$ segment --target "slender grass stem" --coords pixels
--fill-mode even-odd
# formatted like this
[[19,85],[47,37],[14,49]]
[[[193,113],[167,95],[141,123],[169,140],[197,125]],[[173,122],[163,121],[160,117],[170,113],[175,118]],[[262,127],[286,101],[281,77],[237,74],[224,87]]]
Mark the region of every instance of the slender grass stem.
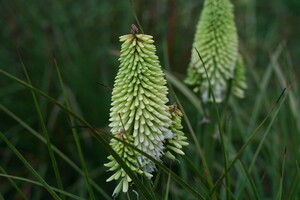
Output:
[[[11,177],[7,177],[7,178],[9,181],[17,191],[21,198],[25,200],[29,200],[25,194],[24,193],[14,181]],[[0,172],[4,175],[8,175],[6,171],[1,167],[0,168]],[[1,173],[0,175],[1,177]]]
[[51,194],[54,199],[62,200],[56,193],[47,183],[38,173],[31,165],[23,156],[15,147],[5,136],[0,130],[0,137],[7,145],[16,155],[22,162],[27,168],[40,182],[47,191]]
[[[39,140],[45,144],[47,143],[46,139],[37,132],[26,123],[9,110],[2,105],[0,103],[0,110],[1,110],[7,114],[9,116],[15,120],[30,133]],[[84,172],[82,171],[80,167],[79,167],[68,157],[54,145],[52,143],[51,147],[56,154],[63,160],[67,163],[77,172],[81,175],[84,176]],[[107,200],[110,200],[111,198],[98,184],[89,177],[92,185],[102,196],[104,198]]]
[[[215,97],[214,92],[213,90],[212,92],[212,87],[210,82],[210,78],[208,75],[207,68],[206,70],[205,64],[197,48],[195,48],[199,57],[199,58],[201,61],[205,70],[206,76],[208,81],[210,94],[212,95],[214,107],[216,113],[218,126],[219,134],[220,134],[221,144],[223,155],[224,160],[224,164],[225,170],[227,169],[228,165],[228,161],[226,153],[225,143],[222,128],[222,124],[221,119],[219,113],[218,107],[217,106]],[[227,173],[225,177],[226,178],[226,182],[228,189],[226,192],[227,199],[231,199],[229,197],[230,185],[229,176]]]
[[[9,175],[8,174],[4,174],[0,173],[1,178],[2,177],[5,177],[9,179],[13,179],[29,183],[40,186],[42,186],[44,185],[39,182],[29,179],[21,177]],[[87,200],[83,198],[82,198],[70,193],[60,189],[50,186],[50,187],[52,190],[62,194],[65,196],[71,197],[72,199],[79,200]]]
[[[76,147],[79,157],[81,165],[83,170],[86,183],[90,197],[93,200],[95,200],[95,197],[93,189],[91,186],[90,179],[88,171],[83,154],[81,147],[80,142],[77,131],[76,129],[72,129],[72,131],[73,137],[75,141]],[[64,98],[65,103],[68,110],[71,110],[71,106],[70,105],[68,96],[66,92],[61,74],[57,63],[56,58],[54,58],[54,62],[59,81]],[[69,117],[71,126],[74,126],[75,124],[73,117],[70,114]]]
[[[47,143],[46,142],[48,151],[51,160],[52,168],[53,168],[57,183],[59,189],[63,190],[63,186],[60,173],[59,171],[57,162],[55,156],[51,147],[51,142],[49,134],[44,121],[42,113],[35,94],[33,91],[30,91],[32,96],[36,111],[37,111],[38,116],[42,129],[43,132],[45,136]],[[21,65],[25,74],[26,78],[28,83],[31,84],[31,81],[24,63],[20,56]],[[61,194],[61,198],[64,200],[65,198],[63,194]]]
[[[216,189],[220,182],[226,175],[231,169],[236,162],[240,157],[249,144],[250,144],[257,135],[263,126],[269,119],[272,115],[272,118],[270,124],[273,124],[276,117],[285,99],[286,95],[283,95],[285,91],[284,89],[282,93],[280,96],[280,98],[278,98],[276,102],[273,106],[271,110],[249,137],[245,144],[242,146],[235,157],[231,162],[225,172],[218,180],[215,184],[210,193],[212,195],[213,193]],[[274,113],[273,115],[271,114]]]

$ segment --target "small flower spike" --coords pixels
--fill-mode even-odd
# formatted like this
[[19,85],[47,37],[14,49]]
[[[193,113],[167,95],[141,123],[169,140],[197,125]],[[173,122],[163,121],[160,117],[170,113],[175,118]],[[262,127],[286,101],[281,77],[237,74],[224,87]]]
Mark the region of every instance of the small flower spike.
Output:
[[[194,87],[194,92],[200,92],[203,102],[212,101],[212,97],[209,92],[209,85],[206,73],[203,64],[200,60],[195,48],[198,50],[203,59],[214,94],[217,102],[222,102],[228,90],[230,80],[234,78],[237,66],[238,50],[238,40],[236,27],[234,21],[233,6],[229,0],[205,0],[204,7],[196,30],[192,52],[191,61],[188,70],[188,75],[185,83]],[[231,92],[238,97],[243,97],[242,91],[237,92]],[[239,87],[241,91],[246,87]],[[238,74],[243,76],[242,74]]]
[[184,155],[184,152],[182,151],[182,147],[188,145],[187,141],[186,143],[187,138],[182,131],[183,126],[182,125],[181,121],[183,116],[182,112],[178,109],[176,104],[172,105],[169,105],[169,111],[171,114],[172,124],[170,128],[173,134],[173,137],[169,139],[166,140],[166,147],[168,151],[167,150],[166,156],[172,159],[176,158],[175,157],[170,151],[174,152],[181,155]]

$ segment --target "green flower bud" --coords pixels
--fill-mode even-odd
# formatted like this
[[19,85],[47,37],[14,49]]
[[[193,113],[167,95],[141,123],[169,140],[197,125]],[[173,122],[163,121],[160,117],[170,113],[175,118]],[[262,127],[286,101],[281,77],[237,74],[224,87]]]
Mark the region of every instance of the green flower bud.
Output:
[[[212,101],[212,97],[209,93],[209,85],[203,64],[200,60],[195,48],[199,51],[205,65],[212,88],[217,102],[221,102],[224,98],[227,91],[230,79],[234,79],[236,65],[238,54],[238,40],[236,27],[234,21],[233,6],[229,0],[205,0],[204,7],[196,31],[193,45],[191,61],[188,70],[188,76],[185,82],[189,85],[194,86],[194,91],[196,92],[200,91],[203,101]],[[237,97],[241,97],[240,92]],[[236,95],[236,91],[232,93]]]

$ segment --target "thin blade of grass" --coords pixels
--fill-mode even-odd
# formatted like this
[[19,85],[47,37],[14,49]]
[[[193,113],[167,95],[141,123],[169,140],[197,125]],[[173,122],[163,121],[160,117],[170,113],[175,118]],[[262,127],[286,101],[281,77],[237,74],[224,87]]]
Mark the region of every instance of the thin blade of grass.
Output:
[[144,34],[144,32],[139,20],[135,11],[134,6],[134,0],[129,0],[130,2],[130,4],[131,10],[136,21],[138,25],[140,30],[141,30],[142,34]]
[[244,171],[251,186],[252,190],[252,191],[254,194],[256,199],[258,200],[260,199],[259,195],[257,191],[257,187],[254,182],[250,175],[250,173],[247,169],[244,163],[240,160],[240,162]]
[[46,190],[51,194],[54,199],[58,199],[61,200],[61,199],[55,192],[46,182],[38,173],[31,165],[23,156],[15,147],[5,136],[0,130],[0,137],[16,155],[22,162],[27,168],[41,183]]
[[[56,179],[57,185],[59,189],[63,190],[63,186],[60,173],[58,167],[57,162],[55,156],[51,147],[52,144],[51,143],[50,137],[45,124],[41,110],[35,94],[33,91],[30,91],[32,96],[35,108],[38,115],[38,118],[40,123],[47,142],[47,149],[51,160],[52,168],[53,168]],[[31,84],[31,81],[24,63],[20,56],[21,65],[23,69],[24,73],[28,83]],[[62,194],[60,198],[65,199],[65,198]]]
[[190,167],[194,173],[202,182],[205,186],[208,186],[209,185],[207,180],[205,178],[197,168],[194,164],[186,155],[185,155],[180,156],[183,158]]
[[[26,196],[16,183],[15,183],[13,179],[9,177],[7,177],[7,178],[12,185],[16,190],[18,194],[19,194],[22,199],[28,200],[27,196]],[[5,175],[8,175],[6,171],[1,167],[0,168],[0,172]]]
[[280,182],[278,194],[278,199],[281,200],[282,198],[282,190],[283,184],[284,172],[285,168],[286,160],[287,147],[285,147],[284,155],[282,163],[282,169],[281,173]]
[[[296,126],[297,124],[298,131],[300,131],[300,113],[298,112],[300,109],[299,100],[298,102],[296,96],[293,91],[294,90],[290,90],[289,95],[289,97],[290,107],[295,120],[296,122],[297,120]],[[286,87],[287,85],[287,81],[279,65],[278,60],[279,59],[271,59],[271,61],[275,69],[275,72],[278,78],[281,87]],[[290,84],[290,88],[297,86],[293,83],[296,82],[296,77],[295,77],[293,78],[292,79],[292,83]],[[289,66],[290,68],[292,67],[290,66]]]
[[[95,197],[94,192],[92,186],[91,188],[90,178],[85,161],[81,147],[79,137],[78,139],[78,134],[76,129],[72,129],[72,131],[73,137],[75,141],[76,147],[80,160],[81,165],[83,170],[86,183],[90,197],[93,200],[95,200]],[[64,99],[66,106],[67,109],[71,110],[71,107],[69,102],[69,98],[65,90],[64,84],[59,68],[57,63],[56,58],[54,58],[54,62],[60,85],[64,98]],[[73,126],[75,125],[73,117],[70,115],[68,115],[70,120],[71,126]]]
[[[262,127],[268,120],[271,116],[272,116],[272,120],[271,120],[270,124],[273,124],[276,117],[285,99],[286,95],[284,95],[285,90],[284,89],[280,96],[280,98],[278,98],[276,102],[273,106],[271,110],[259,125],[253,132],[249,137],[245,144],[244,144],[238,152],[234,159],[231,162],[225,172],[218,180],[215,184],[213,188],[210,193],[211,195],[215,191],[220,182],[220,180],[222,180],[231,169],[236,162],[240,157],[249,144],[250,144],[259,132]],[[272,113],[274,113],[273,116],[272,115]]]
[[153,182],[153,190],[155,191],[157,188],[160,181],[161,176],[162,172],[161,168],[160,170],[159,168],[156,174],[155,178]]
[[[275,117],[272,117],[271,121],[263,135],[262,139],[261,139],[258,147],[254,155],[250,165],[249,168],[249,172],[251,172],[253,168],[258,156],[260,151],[267,136],[270,131],[275,119]],[[279,111],[280,110],[276,110],[275,114],[273,115],[277,115]]]
[[297,189],[299,185],[298,181],[299,179],[300,174],[298,170],[293,176],[294,177],[290,187],[287,190],[287,192],[285,196],[286,196],[285,199],[296,199],[295,195],[294,197],[293,194],[294,193],[296,192],[294,191],[299,191],[299,189]]
[[166,183],[166,185],[165,198],[163,199],[168,200],[169,198],[169,191],[171,176],[170,172],[168,175],[167,185]]
[[[268,135],[269,134],[275,119],[275,117],[273,117],[272,116],[271,121],[268,126],[261,139],[259,143],[258,147],[257,147],[252,159],[250,165],[248,169],[249,173],[253,172],[252,171],[259,154]],[[276,110],[274,116],[278,116],[277,115],[279,111],[279,110],[280,109]],[[243,183],[242,182],[241,189],[242,190],[245,184]],[[283,91],[284,92],[286,89],[283,90]]]
[[[272,62],[273,61],[270,61],[269,65],[268,65],[267,69],[262,77],[264,78],[260,81],[259,88],[260,90],[258,95],[255,101],[254,107],[250,121],[249,129],[248,130],[249,132],[254,129],[255,124],[257,120],[259,111],[260,111],[262,103],[265,98],[266,89],[272,74],[274,68]],[[272,54],[271,59],[272,60],[275,59],[276,61],[282,52],[282,45],[279,45],[276,49],[273,55]]]
[[[195,48],[196,51],[203,66],[205,70],[206,77],[208,81],[210,94],[212,95],[214,108],[216,113],[217,119],[218,128],[221,142],[221,146],[223,154],[225,171],[228,167],[228,160],[227,158],[225,144],[224,137],[222,129],[222,124],[218,108],[215,97],[214,92],[211,85],[210,78],[208,75],[208,73],[204,62],[198,50]],[[229,175],[227,174],[225,175],[226,183],[228,190],[226,190],[226,199],[230,199],[229,196],[231,195],[228,193],[232,192],[230,190],[230,182]]]
[[225,183],[221,182],[224,187],[227,191],[229,195],[232,199],[237,200],[237,198],[235,196],[227,186]]
[[[40,186],[42,186],[44,185],[36,181],[29,179],[17,176],[7,175],[9,174],[4,174],[0,173],[1,178],[2,177],[5,177],[9,179],[13,179],[29,183]],[[81,200],[87,200],[81,197],[79,197],[73,194],[57,188],[50,186],[50,187],[52,190],[62,194],[65,196],[71,197],[72,199]]]
[[[46,139],[33,129],[26,123],[9,110],[7,108],[0,104],[0,110],[4,111],[6,114],[15,120],[30,133],[39,140],[45,144],[47,143]],[[84,176],[84,172],[70,159],[54,145],[52,143],[51,147],[56,154],[60,157],[67,163],[76,171],[81,175]],[[92,185],[102,196],[104,198],[108,200],[110,200],[111,199],[109,195],[94,181],[90,178],[90,181]]]
[[185,160],[187,165],[190,167],[194,174],[193,174],[194,176],[193,177],[196,182],[197,182],[199,178],[200,181],[201,183],[202,184],[200,185],[205,187],[202,187],[202,191],[201,191],[205,198],[206,200],[209,196],[209,186],[210,188],[208,181],[205,176],[203,176],[201,172],[197,168],[191,160],[185,155],[181,155],[181,157]]

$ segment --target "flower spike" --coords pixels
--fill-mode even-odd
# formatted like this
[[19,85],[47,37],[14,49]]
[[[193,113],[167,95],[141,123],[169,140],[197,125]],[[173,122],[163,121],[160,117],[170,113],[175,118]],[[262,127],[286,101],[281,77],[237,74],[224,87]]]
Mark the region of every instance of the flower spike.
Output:
[[[170,139],[170,149],[175,148],[175,151],[182,153],[178,144],[184,145],[186,144],[174,139],[174,135],[178,135],[173,126],[175,125],[168,106],[166,105],[169,101],[167,97],[168,91],[165,78],[158,59],[155,46],[153,45],[154,41],[152,36],[143,34],[139,34],[136,25],[131,25],[131,34],[125,35],[120,37],[120,41],[122,42],[119,69],[116,77],[112,94],[112,100],[110,112],[110,122],[111,132],[114,136],[123,140],[130,144],[135,146],[160,162],[166,151],[165,141]],[[151,173],[156,169],[155,165],[152,161],[116,139],[112,139],[110,144],[115,151],[123,160],[134,173],[150,178],[152,177]],[[120,180],[116,188],[113,195],[117,195],[120,191],[127,192],[131,179],[113,157],[109,155],[110,162],[104,165],[111,171],[116,171],[107,181]],[[172,145],[172,142],[177,145]]]
[[[231,79],[243,82],[235,83],[237,85],[244,85],[240,88],[238,93],[236,87],[231,93],[238,97],[243,97],[243,92],[245,79],[235,79],[235,74],[237,66],[238,50],[238,39],[236,27],[234,21],[233,6],[229,0],[205,0],[204,7],[196,30],[192,52],[191,61],[188,70],[188,75],[185,83],[194,87],[195,92],[199,91],[204,102],[212,101],[212,97],[209,92],[209,90],[208,77],[217,102],[222,102],[226,94],[229,87],[229,83]],[[205,68],[200,60],[195,48],[199,51],[203,59],[205,66]],[[240,76],[243,76],[244,71],[238,70]],[[206,67],[208,78],[205,72]]]

